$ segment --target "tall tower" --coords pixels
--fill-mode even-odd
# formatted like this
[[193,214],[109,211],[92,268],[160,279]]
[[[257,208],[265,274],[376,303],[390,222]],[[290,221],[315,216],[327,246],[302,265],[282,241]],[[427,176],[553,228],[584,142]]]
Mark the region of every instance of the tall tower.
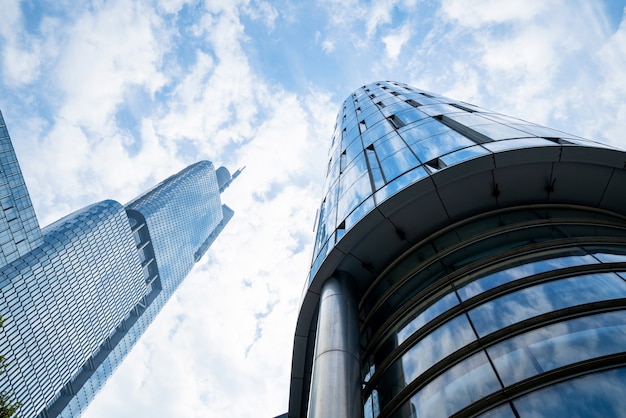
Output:
[[612,416],[623,415],[626,381],[626,152],[611,147],[394,82],[378,82],[361,87],[347,98],[339,112],[331,144],[311,270],[305,288],[295,335],[288,417],[458,417]]
[[112,200],[99,202],[77,211],[42,229],[38,225],[4,122],[0,114],[0,138],[2,171],[0,175],[3,216],[0,220],[2,259],[0,265],[0,314],[4,319],[4,326],[0,332],[0,353],[6,357],[8,366],[6,373],[0,376],[0,388],[14,394],[15,399],[23,404],[17,413],[22,417],[74,417],[79,416],[140,337],[173,293],[231,218],[234,212],[220,201],[220,192],[232,181],[227,169],[220,167],[218,178],[211,162],[201,161],[170,177],[124,206]]

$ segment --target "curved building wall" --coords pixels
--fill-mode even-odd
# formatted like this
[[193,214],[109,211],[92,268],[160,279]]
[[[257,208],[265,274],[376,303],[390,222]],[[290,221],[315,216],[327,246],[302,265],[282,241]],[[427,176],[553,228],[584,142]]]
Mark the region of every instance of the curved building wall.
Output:
[[[622,309],[626,296],[626,208],[623,193],[626,188],[625,152],[598,143],[393,82],[379,82],[364,86],[347,98],[339,113],[332,140],[311,271],[306,285],[294,341],[289,416],[347,416],[345,406],[334,408],[332,393],[353,393],[363,409],[358,413],[368,417],[447,416],[531,416],[534,407],[544,416],[556,413],[560,401],[564,411],[582,405],[584,398],[601,406],[598,411],[618,410],[621,396],[601,396],[591,387],[600,380],[610,386],[623,375],[626,314]],[[360,376],[353,377],[347,341],[319,344],[334,335],[328,321],[333,317],[338,329],[358,327]],[[332,305],[319,299],[339,283],[348,283],[340,291],[359,306],[353,315],[334,316]],[[569,391],[576,394],[575,400],[563,395]],[[319,405],[332,405],[319,413]]]

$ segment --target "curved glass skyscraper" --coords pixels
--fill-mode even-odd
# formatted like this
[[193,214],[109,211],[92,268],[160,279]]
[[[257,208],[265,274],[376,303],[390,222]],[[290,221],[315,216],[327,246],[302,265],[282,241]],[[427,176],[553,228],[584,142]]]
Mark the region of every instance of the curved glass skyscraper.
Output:
[[19,417],[77,417],[81,413],[136,342],[192,268],[205,252],[233,215],[232,210],[220,203],[220,193],[232,179],[226,168],[219,168],[219,179],[211,162],[205,161],[191,165],[124,206],[112,200],[97,203],[77,211],[42,229],[38,225],[4,122],[0,113],[0,205],[0,315],[5,321],[0,333],[0,354],[5,355],[8,366],[5,374],[0,375],[0,390],[12,393],[15,400],[23,404],[18,411]]
[[346,99],[338,115],[332,139],[311,270],[305,289],[294,341],[289,417],[449,417],[624,416],[626,399],[626,152],[611,147],[394,82],[379,82],[361,87]]

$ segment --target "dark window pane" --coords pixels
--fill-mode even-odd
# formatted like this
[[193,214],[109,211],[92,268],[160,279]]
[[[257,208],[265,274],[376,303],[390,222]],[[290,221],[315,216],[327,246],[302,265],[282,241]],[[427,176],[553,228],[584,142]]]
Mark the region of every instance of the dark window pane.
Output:
[[552,282],[543,283],[508,294],[479,306],[470,311],[469,315],[479,335],[483,336],[512,324],[552,311],[578,305],[604,300],[626,297],[626,284],[617,275],[610,273],[604,274],[592,274],[551,281]]
[[410,402],[416,416],[433,418],[442,417],[448,417],[456,412],[487,395],[491,394],[501,387],[485,355],[482,351],[454,366],[435,379],[412,397]]
[[531,261],[489,274],[474,281],[459,289],[459,295],[462,300],[466,300],[474,296],[503,284],[533,275],[545,272],[573,266],[598,263],[596,259],[589,255],[583,255],[581,251],[576,251],[581,254],[540,260]]
[[617,311],[578,318],[548,326],[515,337],[487,349],[504,384],[508,386],[531,376],[570,364],[602,356],[623,352],[626,348],[626,311]]
[[626,367],[599,373],[596,373],[579,378],[570,380],[533,392],[514,401],[513,403],[521,418],[549,417],[588,418],[626,417]]

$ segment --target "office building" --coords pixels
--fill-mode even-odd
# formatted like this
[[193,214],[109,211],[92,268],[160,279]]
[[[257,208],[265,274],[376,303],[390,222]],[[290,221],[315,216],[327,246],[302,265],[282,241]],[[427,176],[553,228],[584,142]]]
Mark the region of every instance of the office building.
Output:
[[0,353],[6,357],[8,365],[6,373],[0,376],[0,388],[13,394],[14,399],[23,404],[17,412],[20,417],[78,417],[130,350],[183,280],[231,218],[234,212],[220,202],[220,194],[233,178],[223,166],[216,171],[209,161],[198,162],[170,177],[124,206],[113,200],[98,202],[77,211],[44,228],[39,227],[3,118],[0,113],[0,205],[0,314],[4,319],[4,326],[0,332]]
[[626,403],[626,151],[394,82],[379,82],[361,87],[347,98],[339,112],[331,142],[326,180],[317,222],[312,265],[304,291],[295,334],[288,417],[448,417],[624,416]]

